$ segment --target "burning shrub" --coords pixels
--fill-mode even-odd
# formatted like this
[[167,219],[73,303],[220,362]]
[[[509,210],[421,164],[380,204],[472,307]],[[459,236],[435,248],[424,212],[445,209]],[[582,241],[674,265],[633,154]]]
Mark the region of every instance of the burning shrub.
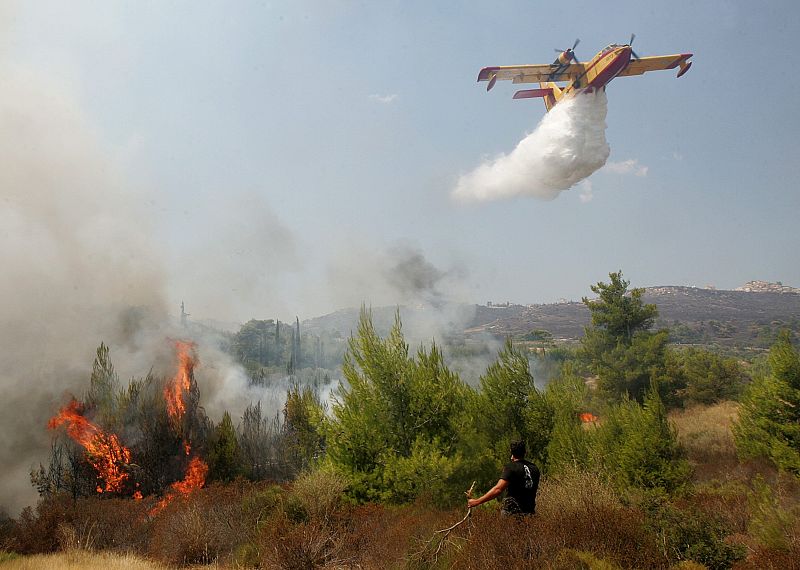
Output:
[[[63,428],[71,442],[64,444],[58,441],[54,442],[48,467],[41,466],[31,472],[31,480],[43,498],[66,490],[75,498],[96,493],[104,496],[142,498],[143,494],[161,493],[165,488],[170,487],[158,509],[179,494],[185,494],[204,485],[207,467],[192,446],[203,448],[208,430],[208,421],[199,405],[199,395],[192,371],[197,362],[191,343],[176,342],[178,370],[173,378],[163,386],[150,375],[140,380],[132,380],[126,389],[120,389],[107,347],[102,343],[98,349],[85,402],[72,399],[48,423],[50,429]],[[137,442],[134,446],[125,445],[125,438]]]

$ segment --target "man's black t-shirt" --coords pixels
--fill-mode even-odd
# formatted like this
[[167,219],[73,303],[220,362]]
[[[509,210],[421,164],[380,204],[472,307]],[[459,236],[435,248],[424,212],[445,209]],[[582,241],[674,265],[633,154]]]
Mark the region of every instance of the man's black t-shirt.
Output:
[[506,465],[500,478],[508,482],[506,497],[503,502],[503,511],[510,513],[520,513],[533,514],[535,510],[535,500],[540,477],[540,473],[536,465],[524,460],[513,461]]

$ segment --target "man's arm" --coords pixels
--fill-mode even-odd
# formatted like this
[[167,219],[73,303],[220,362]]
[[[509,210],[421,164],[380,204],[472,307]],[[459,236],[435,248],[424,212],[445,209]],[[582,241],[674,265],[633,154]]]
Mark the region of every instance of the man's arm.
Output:
[[481,497],[476,499],[468,499],[468,508],[472,508],[489,501],[497,497],[505,490],[509,482],[501,478],[494,487]]

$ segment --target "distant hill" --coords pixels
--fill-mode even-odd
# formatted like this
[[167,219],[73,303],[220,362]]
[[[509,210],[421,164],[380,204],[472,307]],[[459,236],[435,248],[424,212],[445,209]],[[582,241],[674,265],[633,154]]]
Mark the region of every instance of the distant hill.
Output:
[[[744,348],[764,348],[770,346],[780,328],[788,328],[800,334],[800,290],[778,284],[751,282],[738,290],[720,290],[678,286],[664,286],[645,288],[644,302],[656,304],[659,310],[657,326],[670,328],[673,342],[689,344],[716,345]],[[514,304],[492,305],[465,305],[436,309],[428,307],[401,307],[403,323],[412,327],[421,323],[429,323],[440,317],[439,330],[452,335],[477,336],[486,335],[521,338],[535,330],[548,331],[556,342],[575,342],[582,337],[584,328],[589,322],[589,310],[580,302],[562,302],[550,304],[518,305]],[[304,321],[305,330],[337,330],[346,337],[357,328],[358,309],[345,309],[332,314]],[[396,307],[380,307],[372,310],[376,327],[383,334],[392,324]]]
[[[787,328],[800,333],[800,293],[788,292],[701,289],[681,286],[662,286],[645,288],[644,302],[655,304],[660,312],[657,327],[670,328],[674,342],[697,344],[718,344],[745,347],[768,347],[780,329]],[[583,329],[589,322],[589,310],[580,302],[537,305],[478,306],[475,318],[466,333],[489,332],[498,335],[520,336],[536,329],[547,330],[557,340],[578,340],[583,334]]]

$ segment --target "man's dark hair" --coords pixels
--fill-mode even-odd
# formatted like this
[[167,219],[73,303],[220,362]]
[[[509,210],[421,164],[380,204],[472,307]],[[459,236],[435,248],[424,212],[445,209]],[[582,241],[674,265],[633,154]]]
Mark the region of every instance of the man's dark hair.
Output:
[[511,454],[518,459],[524,459],[526,454],[526,446],[524,441],[515,441],[510,443],[510,448]]

